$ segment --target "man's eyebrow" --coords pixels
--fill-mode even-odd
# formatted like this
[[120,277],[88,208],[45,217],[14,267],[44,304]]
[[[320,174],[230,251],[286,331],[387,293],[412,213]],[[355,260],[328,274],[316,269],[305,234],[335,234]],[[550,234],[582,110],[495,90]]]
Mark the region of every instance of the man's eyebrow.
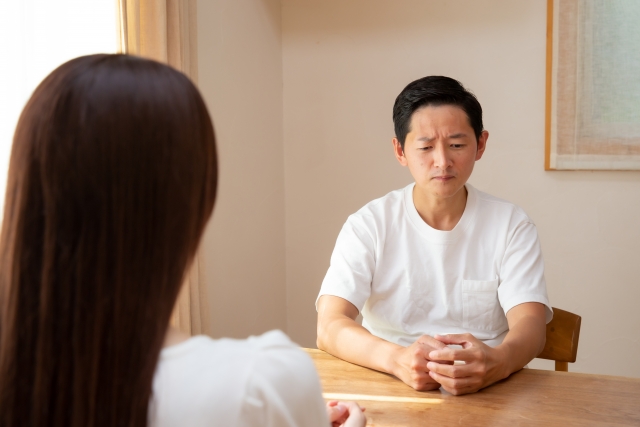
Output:
[[[459,139],[464,138],[468,136],[466,133],[461,132],[446,136],[449,139]],[[422,136],[424,137],[417,138],[416,141],[423,142],[430,142],[436,139],[434,138],[436,137]]]
[[435,139],[434,137],[424,136],[425,137],[418,138],[417,141],[424,142],[429,142],[434,140]]

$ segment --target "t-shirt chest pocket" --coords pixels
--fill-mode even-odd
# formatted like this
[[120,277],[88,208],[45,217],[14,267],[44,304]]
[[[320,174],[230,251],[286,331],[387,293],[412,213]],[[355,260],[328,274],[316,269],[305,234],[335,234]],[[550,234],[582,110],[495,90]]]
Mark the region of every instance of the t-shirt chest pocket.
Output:
[[474,280],[463,280],[462,285],[463,313],[463,328],[471,329],[490,330],[497,328],[503,321],[504,313],[499,303],[498,294],[499,279],[486,281]]

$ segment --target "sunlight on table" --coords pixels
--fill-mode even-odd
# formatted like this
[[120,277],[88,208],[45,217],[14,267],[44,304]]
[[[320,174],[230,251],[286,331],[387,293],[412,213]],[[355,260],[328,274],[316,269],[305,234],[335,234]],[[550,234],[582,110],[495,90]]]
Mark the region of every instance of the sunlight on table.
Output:
[[323,393],[323,397],[328,400],[370,401],[402,403],[415,403],[438,404],[442,403],[444,399],[434,398],[417,398],[413,397],[391,396],[370,395],[360,394],[338,393]]

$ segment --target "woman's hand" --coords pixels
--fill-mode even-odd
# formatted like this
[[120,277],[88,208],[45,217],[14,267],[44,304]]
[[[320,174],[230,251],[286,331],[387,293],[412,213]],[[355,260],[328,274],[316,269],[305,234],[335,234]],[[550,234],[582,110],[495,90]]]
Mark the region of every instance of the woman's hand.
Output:
[[326,409],[331,423],[331,427],[364,427],[366,424],[366,418],[364,414],[365,408],[361,408],[357,403],[353,402],[331,401],[327,403]]

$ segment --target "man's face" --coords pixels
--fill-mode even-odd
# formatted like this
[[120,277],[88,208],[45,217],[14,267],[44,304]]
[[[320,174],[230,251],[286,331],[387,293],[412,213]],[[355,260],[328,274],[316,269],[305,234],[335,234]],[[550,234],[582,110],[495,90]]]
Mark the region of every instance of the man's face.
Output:
[[403,151],[398,140],[394,138],[394,149],[397,159],[403,166],[407,166],[416,183],[417,189],[421,190],[426,197],[434,197],[438,199],[446,199],[457,195],[471,175],[475,162],[481,158],[484,152],[488,135],[488,131],[483,131],[477,142],[465,111],[456,106],[450,105],[421,107],[412,114],[410,125],[410,131],[407,135]]

